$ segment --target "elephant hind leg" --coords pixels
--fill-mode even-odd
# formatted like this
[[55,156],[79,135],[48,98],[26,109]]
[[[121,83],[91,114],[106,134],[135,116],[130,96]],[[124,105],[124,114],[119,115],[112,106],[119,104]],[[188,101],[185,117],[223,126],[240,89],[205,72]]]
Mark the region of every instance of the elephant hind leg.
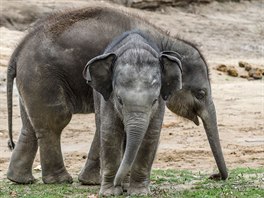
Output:
[[91,146],[86,162],[80,173],[78,177],[78,179],[82,184],[87,185],[99,185],[100,183],[100,144],[99,129],[97,129]]
[[32,174],[32,167],[34,159],[35,158],[38,147],[37,139],[35,133],[35,132],[30,122],[27,114],[23,105],[20,100],[20,108],[22,123],[22,127],[18,142],[17,143],[15,148],[12,154],[7,174],[7,178],[12,181],[17,183],[24,184],[33,183],[35,180]]
[[[44,183],[72,183],[72,178],[66,169],[64,163],[61,148],[61,133],[64,127],[68,124],[71,119],[72,115],[71,113],[67,113],[62,109],[64,108],[59,106],[54,108],[47,113],[45,118],[39,119],[34,119],[35,124],[36,128],[36,135],[37,135],[40,152],[40,156],[42,171],[42,179]],[[48,125],[45,123],[50,123]]]
[[99,185],[100,183],[101,178],[100,173],[100,146],[101,148],[100,139],[100,124],[101,126],[100,119],[100,97],[95,93],[94,92],[94,97],[95,105],[94,103],[95,109],[95,115],[96,129],[95,133],[86,162],[80,173],[78,177],[78,179],[82,184],[87,185]]
[[87,158],[85,165],[81,171],[78,177],[78,180],[82,183],[80,184],[87,185],[99,185],[100,183],[100,161],[99,159],[95,161]]
[[96,126],[96,130],[90,150],[85,164],[80,173],[78,177],[78,179],[82,184],[87,185],[99,185],[100,183],[101,178],[100,175],[100,134],[99,127],[101,126]]
[[72,183],[72,178],[66,169],[64,164],[63,159],[61,148],[61,133],[65,126],[70,122],[72,115],[68,107],[65,103],[42,103],[31,101],[30,105],[28,105],[28,109],[32,124],[35,130],[38,143],[39,147],[40,157],[42,172],[42,179],[44,183]]

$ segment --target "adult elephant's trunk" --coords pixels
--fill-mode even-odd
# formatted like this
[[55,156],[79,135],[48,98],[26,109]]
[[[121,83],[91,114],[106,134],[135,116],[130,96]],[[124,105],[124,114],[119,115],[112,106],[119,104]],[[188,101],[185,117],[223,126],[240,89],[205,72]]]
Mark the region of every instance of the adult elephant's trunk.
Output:
[[127,116],[125,116],[124,122],[126,134],[127,135],[125,152],[120,166],[115,177],[114,184],[116,186],[120,186],[124,178],[128,173],[130,171],[137,154],[142,142],[148,127],[149,123],[149,116],[145,113],[131,113]]
[[[214,103],[211,101],[210,105],[206,107],[198,113],[202,120],[207,136],[209,143],[215,159],[218,168],[220,173],[220,177],[223,181],[224,180],[228,177],[228,173],[227,170],[222,151],[220,143],[217,125],[217,121]],[[218,175],[214,175],[215,180],[216,179],[220,179]]]

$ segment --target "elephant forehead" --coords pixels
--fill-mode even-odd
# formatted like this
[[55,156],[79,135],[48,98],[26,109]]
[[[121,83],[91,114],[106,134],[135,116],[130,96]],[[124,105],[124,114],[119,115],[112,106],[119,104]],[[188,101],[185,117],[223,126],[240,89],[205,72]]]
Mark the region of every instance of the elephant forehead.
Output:
[[118,70],[116,70],[115,80],[116,84],[122,85],[125,86],[135,86],[142,85],[142,84],[154,86],[155,85],[160,85],[160,78],[161,80],[160,70],[159,68],[147,65],[144,67],[140,67],[140,68],[134,65],[129,64],[125,64],[121,66],[120,66]]

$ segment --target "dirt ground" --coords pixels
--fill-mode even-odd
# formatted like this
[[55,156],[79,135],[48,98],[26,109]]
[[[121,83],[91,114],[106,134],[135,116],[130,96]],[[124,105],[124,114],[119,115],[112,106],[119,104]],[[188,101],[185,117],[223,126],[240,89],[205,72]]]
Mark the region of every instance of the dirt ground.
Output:
[[[170,31],[172,35],[178,35],[197,44],[207,60],[210,68],[213,96],[216,107],[218,119],[218,124],[222,146],[227,166],[229,169],[237,167],[264,167],[264,85],[263,80],[253,80],[231,77],[217,71],[215,67],[222,63],[235,65],[238,70],[243,73],[242,69],[238,67],[238,61],[245,61],[264,69],[264,1],[256,1],[252,0],[239,3],[219,3],[215,2],[207,5],[192,5],[187,8],[163,8],[155,12],[131,10],[140,14],[158,26]],[[158,152],[153,168],[187,169],[195,171],[205,172],[209,174],[216,171],[216,166],[202,124],[198,127],[191,122],[176,116],[167,109],[165,116]],[[63,132],[62,139],[62,145],[66,167],[75,179],[83,165],[95,131],[94,114],[87,115],[74,115],[70,123]],[[26,32],[8,29],[0,26],[0,179],[5,177],[11,153],[7,147],[8,134],[7,127],[6,88],[6,67],[9,57],[19,41]],[[15,89],[14,94],[13,121],[14,135],[17,140],[21,124],[18,103],[18,94]],[[33,167],[40,165],[38,154]],[[37,5],[39,6],[50,1],[39,0]],[[40,172],[34,171],[34,176],[40,177]],[[60,0],[58,6],[62,5],[64,1]],[[81,6],[87,5],[84,2]]]

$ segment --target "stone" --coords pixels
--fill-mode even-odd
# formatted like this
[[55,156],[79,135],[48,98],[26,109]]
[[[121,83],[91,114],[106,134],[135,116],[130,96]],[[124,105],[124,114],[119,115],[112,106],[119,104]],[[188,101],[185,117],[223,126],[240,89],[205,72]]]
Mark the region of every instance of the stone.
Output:
[[248,75],[240,75],[241,78],[248,78]]
[[227,72],[227,66],[223,64],[219,65],[218,65],[216,69],[219,71],[223,72]]
[[264,75],[264,69],[261,69],[262,73],[263,77]]
[[252,68],[252,66],[248,64],[249,65],[245,65],[245,69],[246,71],[250,71]]
[[239,67],[245,68],[246,66],[250,66],[250,64],[246,62],[242,61],[239,61],[238,63]]
[[230,66],[227,70],[227,74],[230,76],[237,77],[238,76],[238,72],[236,68],[232,66]]
[[254,68],[255,69],[251,69],[249,72],[249,77],[252,77],[254,79],[262,79],[262,70],[258,68]]

